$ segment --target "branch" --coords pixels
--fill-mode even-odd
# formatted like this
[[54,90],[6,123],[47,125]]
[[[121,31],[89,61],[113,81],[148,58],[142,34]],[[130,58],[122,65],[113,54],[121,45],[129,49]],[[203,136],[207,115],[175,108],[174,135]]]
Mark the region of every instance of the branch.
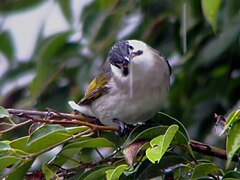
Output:
[[25,121],[21,123],[13,125],[11,125],[11,127],[7,129],[0,131],[0,136],[15,129],[30,123],[32,122],[32,120],[28,120],[26,121]]
[[[192,139],[190,144],[192,148],[192,150],[202,154],[205,155],[216,157],[220,159],[227,160],[227,157],[226,150],[222,149],[206,144],[193,140]],[[239,157],[235,155],[232,160],[232,161],[237,162],[239,162]]]
[[[92,117],[84,116],[80,114],[64,113],[57,112],[53,110],[47,111],[49,112],[31,110],[13,109],[7,109],[7,110],[9,113],[10,114],[16,115],[20,117],[24,117],[27,118],[33,122],[39,122],[53,124],[67,124],[80,125],[87,126],[95,130],[102,130],[117,131],[118,129],[117,127],[111,126],[103,126],[94,124],[89,122],[94,120],[96,118]],[[20,126],[21,123],[20,123],[4,131],[0,131],[0,134],[3,134]],[[40,119],[32,116],[39,116],[44,117],[44,119]]]

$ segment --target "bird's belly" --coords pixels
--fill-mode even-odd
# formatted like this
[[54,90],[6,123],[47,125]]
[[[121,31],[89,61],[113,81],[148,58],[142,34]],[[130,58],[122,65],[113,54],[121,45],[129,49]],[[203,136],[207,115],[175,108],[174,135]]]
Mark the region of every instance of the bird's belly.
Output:
[[114,119],[118,119],[128,124],[134,124],[138,122],[144,122],[156,114],[163,104],[168,93],[168,87],[157,86],[157,87],[152,88],[147,87],[144,91],[144,89],[139,90],[134,90],[132,94],[130,92],[118,91],[117,96],[113,89],[113,91],[107,95],[102,96],[98,101],[92,104],[92,111],[95,116],[105,125],[111,125],[109,126],[115,125],[112,120]]

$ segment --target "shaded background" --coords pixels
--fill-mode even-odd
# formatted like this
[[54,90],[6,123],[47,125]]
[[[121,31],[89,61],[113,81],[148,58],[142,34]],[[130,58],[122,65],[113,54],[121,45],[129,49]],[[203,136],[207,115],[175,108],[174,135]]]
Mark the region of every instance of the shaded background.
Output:
[[[73,0],[46,1],[42,0],[24,0],[20,1],[12,0],[1,0],[0,11],[0,105],[5,107],[44,110],[49,107],[59,111],[70,112],[67,101],[72,100],[78,101],[82,96],[89,82],[99,71],[102,64],[106,58],[109,49],[117,39],[140,39],[159,51],[168,58],[173,69],[170,94],[163,111],[180,120],[187,128],[191,137],[195,139],[213,144],[217,144],[216,136],[213,132],[215,121],[213,117],[215,113],[225,115],[239,104],[240,90],[240,1],[228,0],[222,0],[217,15],[216,24],[211,26],[204,16],[201,1],[157,0],[132,0],[98,1],[89,0],[85,1]],[[225,143],[219,142],[218,146],[223,147]]]

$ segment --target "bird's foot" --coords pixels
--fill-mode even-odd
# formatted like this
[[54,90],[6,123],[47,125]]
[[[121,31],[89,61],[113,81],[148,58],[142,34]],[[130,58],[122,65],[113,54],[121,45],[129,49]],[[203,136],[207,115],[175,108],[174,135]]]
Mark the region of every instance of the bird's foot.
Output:
[[120,120],[115,118],[114,120],[113,118],[113,122],[118,125],[118,131],[116,131],[116,134],[122,137],[123,136],[129,133],[130,133],[134,126],[130,124],[126,124],[126,123]]

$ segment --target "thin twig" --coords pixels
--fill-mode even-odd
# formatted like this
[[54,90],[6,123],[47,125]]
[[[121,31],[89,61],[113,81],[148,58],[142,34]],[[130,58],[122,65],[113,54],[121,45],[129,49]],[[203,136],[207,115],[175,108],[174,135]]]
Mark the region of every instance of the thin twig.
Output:
[[21,123],[17,124],[16,124],[5,130],[0,131],[0,136],[2,136],[2,135],[15,129],[30,123],[32,122],[32,120],[28,120]]
[[83,169],[96,167],[96,166],[106,163],[110,163],[112,164],[117,161],[122,159],[122,157],[109,157],[102,159],[98,161],[94,162],[85,163],[81,163],[81,165],[71,168],[67,169],[61,168],[58,170],[56,174],[60,177],[62,177],[66,178],[74,175],[78,172]]
[[[102,130],[117,131],[118,129],[117,127],[111,126],[104,126],[93,124],[94,123],[89,123],[90,119],[90,117],[87,117],[80,114],[64,113],[52,111],[48,112],[42,111],[29,110],[17,109],[8,109],[6,110],[10,113],[8,114],[13,114],[21,117],[25,117],[29,119],[34,122],[38,122],[54,124],[67,124],[82,125],[87,126],[93,129]],[[33,117],[30,116],[36,116],[49,117],[46,119],[41,119]],[[9,130],[5,132],[9,132],[11,130]],[[0,134],[3,134],[1,131]]]
[[82,115],[78,114],[67,113],[63,113],[57,112],[57,113],[53,111],[48,112],[44,111],[29,110],[17,109],[8,109],[6,110],[10,113],[8,114],[14,114],[20,116],[24,116],[26,113],[26,115],[41,116],[46,117],[47,115],[50,119],[53,118],[60,118],[71,119],[75,119],[85,121],[90,119]]
[[117,131],[118,129],[117,127],[111,126],[105,126],[97,125],[90,123],[82,121],[79,121],[75,119],[69,120],[64,119],[60,120],[56,120],[52,119],[48,120],[44,119],[35,119],[35,118],[31,120],[34,122],[39,122],[53,124],[69,124],[80,125],[87,126],[95,130],[102,130]]

